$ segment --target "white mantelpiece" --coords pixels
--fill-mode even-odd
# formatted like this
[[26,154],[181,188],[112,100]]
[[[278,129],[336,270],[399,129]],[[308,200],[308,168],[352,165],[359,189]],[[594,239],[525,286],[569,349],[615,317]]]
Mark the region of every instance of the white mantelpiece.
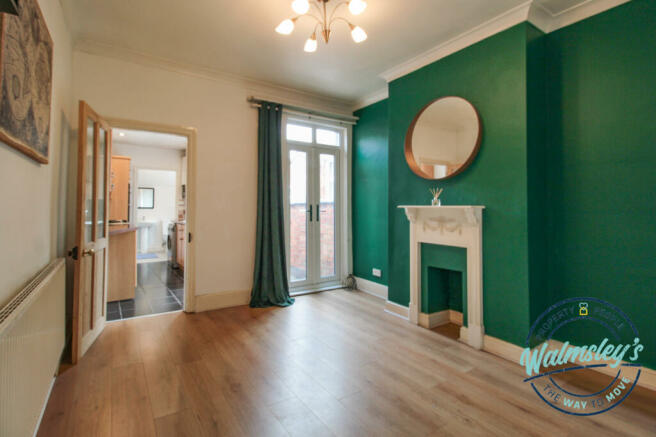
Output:
[[482,254],[482,212],[485,206],[420,206],[408,205],[398,207],[404,209],[407,217],[410,222],[410,291],[409,318],[412,323],[418,324],[421,305],[421,243],[460,247],[465,248],[467,253],[467,330],[466,340],[469,345],[477,349],[481,349],[483,345],[484,328],[483,321]]

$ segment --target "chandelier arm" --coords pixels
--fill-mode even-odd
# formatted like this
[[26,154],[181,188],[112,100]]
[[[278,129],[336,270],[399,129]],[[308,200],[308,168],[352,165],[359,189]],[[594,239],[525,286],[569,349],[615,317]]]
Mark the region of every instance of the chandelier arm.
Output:
[[341,1],[332,11],[330,17],[329,22],[332,23],[334,15],[340,7],[340,6],[345,5],[349,2],[347,1]]
[[345,22],[350,28],[353,27],[353,24],[345,18],[340,16],[341,17],[336,17],[331,20],[329,24],[329,27],[331,27],[334,21],[336,21],[340,20]]
[[320,5],[319,7],[319,2],[316,0],[310,0],[311,5],[315,7],[315,8],[319,14],[322,14],[322,11]]
[[318,24],[323,24],[323,21],[318,17],[313,14],[305,13],[307,14],[302,15],[296,18],[300,18],[306,16],[313,18],[314,19],[315,19]]

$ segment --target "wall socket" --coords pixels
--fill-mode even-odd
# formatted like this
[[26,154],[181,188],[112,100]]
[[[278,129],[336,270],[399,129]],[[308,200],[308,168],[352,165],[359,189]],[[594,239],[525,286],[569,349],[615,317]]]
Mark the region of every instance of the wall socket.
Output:
[[378,278],[382,277],[382,271],[380,269],[374,268],[372,270],[372,274],[374,277],[378,277]]

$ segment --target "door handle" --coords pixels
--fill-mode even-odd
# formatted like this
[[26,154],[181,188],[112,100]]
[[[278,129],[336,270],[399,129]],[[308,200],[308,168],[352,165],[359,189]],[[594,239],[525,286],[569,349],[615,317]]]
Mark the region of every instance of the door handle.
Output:
[[316,221],[319,222],[320,220],[320,215],[319,204],[317,204],[316,207]]
[[313,210],[311,205],[308,211],[307,211],[309,214],[309,221],[312,222],[313,218]]
[[95,249],[85,249],[84,251],[83,249],[82,255],[85,256],[95,255]]

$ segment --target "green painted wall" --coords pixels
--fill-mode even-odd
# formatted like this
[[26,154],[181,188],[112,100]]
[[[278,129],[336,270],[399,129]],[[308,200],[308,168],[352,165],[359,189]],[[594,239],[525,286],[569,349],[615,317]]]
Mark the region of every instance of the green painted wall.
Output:
[[[553,301],[568,297],[591,295],[606,300],[620,307],[636,324],[646,348],[642,355],[643,364],[656,369],[656,330],[654,326],[656,301],[656,149],[656,0],[636,0],[550,34],[547,40],[548,58],[549,134],[548,177],[549,199],[549,292]],[[586,338],[596,338],[591,331]]]
[[548,150],[547,131],[547,100],[546,75],[547,57],[546,46],[547,36],[529,24],[527,28],[527,103],[527,191],[529,258],[530,321],[534,321],[554,302],[550,299],[548,291],[547,260],[548,255],[546,226],[547,226],[547,157]]
[[421,294],[421,312],[429,314],[449,309],[463,312],[463,303],[466,299],[466,292],[467,254],[464,248],[427,244],[421,244],[421,281],[422,287]]
[[[352,191],[353,255],[353,269],[356,276],[385,285],[388,284],[388,147],[388,101],[384,100],[357,111],[355,115],[361,118],[353,130]],[[372,268],[382,269],[382,278],[377,278],[372,275]]]
[[[481,204],[487,207],[484,213],[484,315],[487,334],[522,345],[531,322],[549,305],[565,298],[587,295],[604,299],[620,307],[636,324],[646,348],[642,363],[656,369],[656,332],[652,322],[656,301],[656,227],[653,206],[656,202],[656,31],[656,0],[635,0],[545,36],[528,23],[521,24],[390,83],[388,101],[359,112],[364,140],[370,136],[382,145],[387,139],[383,130],[387,119],[389,134],[389,165],[381,152],[375,153],[376,168],[389,167],[389,277],[389,300],[404,305],[409,304],[408,222],[398,204],[429,204],[428,188],[437,185],[446,188],[443,197],[445,204]],[[480,111],[484,127],[481,153],[469,169],[451,180],[437,183],[417,178],[406,165],[402,150],[406,131],[417,110],[433,99],[445,95],[459,95],[471,101]],[[354,218],[354,240],[359,242],[355,271],[365,278],[376,253],[362,253],[372,235],[358,236],[372,227],[364,216]],[[354,177],[354,193],[359,188],[359,198],[380,194],[373,183],[366,187]],[[578,342],[597,341],[598,332],[582,329],[572,334]],[[441,307],[444,298],[428,295],[422,312]],[[370,169],[363,153],[353,172]]]
[[[483,238],[484,254],[484,315],[487,334],[518,344],[522,342],[529,330],[529,274],[527,144],[527,42],[533,26],[523,23],[507,30],[390,83],[389,201],[390,257],[389,300],[407,306],[409,299],[409,223],[403,212],[396,207],[405,204],[429,204],[430,196],[428,189],[437,185],[444,188],[443,199],[444,204],[460,204],[485,205]],[[469,100],[479,110],[483,125],[483,139],[479,156],[465,172],[444,182],[427,181],[414,175],[405,162],[403,148],[406,132],[413,117],[426,104],[439,96],[456,95]]]

